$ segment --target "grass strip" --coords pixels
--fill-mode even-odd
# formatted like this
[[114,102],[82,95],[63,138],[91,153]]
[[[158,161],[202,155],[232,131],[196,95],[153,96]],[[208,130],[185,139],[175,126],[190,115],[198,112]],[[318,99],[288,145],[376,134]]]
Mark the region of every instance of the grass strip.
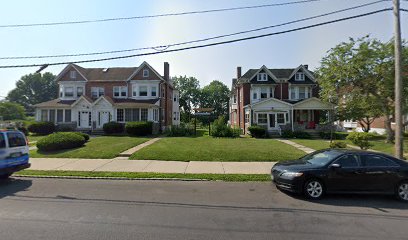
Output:
[[270,175],[266,174],[192,174],[170,173],[155,173],[133,172],[102,172],[80,171],[56,171],[34,170],[24,170],[13,175],[17,176],[37,176],[78,177],[101,178],[117,178],[140,179],[152,179],[156,178],[173,179],[196,179],[214,181],[238,182],[257,181],[271,181]]

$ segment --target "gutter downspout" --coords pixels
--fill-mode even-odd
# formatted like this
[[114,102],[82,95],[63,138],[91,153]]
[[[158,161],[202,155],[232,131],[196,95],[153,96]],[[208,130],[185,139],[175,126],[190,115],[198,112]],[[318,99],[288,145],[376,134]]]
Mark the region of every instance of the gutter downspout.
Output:
[[291,123],[292,133],[294,130],[294,110],[292,105],[291,107]]

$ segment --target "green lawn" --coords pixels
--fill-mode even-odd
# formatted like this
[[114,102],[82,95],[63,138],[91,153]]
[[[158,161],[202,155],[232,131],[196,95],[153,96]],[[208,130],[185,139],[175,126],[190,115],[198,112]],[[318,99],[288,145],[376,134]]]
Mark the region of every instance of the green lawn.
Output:
[[44,137],[46,136],[33,135],[29,135],[28,138],[29,142],[32,142],[37,141],[43,138]]
[[241,138],[234,139],[224,138],[214,138],[207,136],[201,137],[183,137],[165,138],[153,144],[142,149],[131,156],[130,159],[164,160],[187,161],[279,161],[296,159],[306,154],[305,153],[291,146],[272,139],[263,139]]
[[110,159],[118,156],[122,152],[130,148],[140,144],[149,140],[149,138],[129,137],[125,136],[121,137],[115,136],[102,136],[100,137],[91,138],[89,142],[83,147],[74,149],[46,153],[35,150],[30,151],[30,157],[37,158],[75,158],[98,159]]
[[330,143],[326,140],[316,139],[289,139],[289,140],[304,146],[308,147],[312,149],[317,150],[325,149],[330,147]]

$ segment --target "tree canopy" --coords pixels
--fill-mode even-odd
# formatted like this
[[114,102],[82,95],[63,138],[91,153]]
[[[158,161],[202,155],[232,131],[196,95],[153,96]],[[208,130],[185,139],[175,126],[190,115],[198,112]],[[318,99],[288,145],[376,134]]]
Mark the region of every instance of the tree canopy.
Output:
[[181,116],[181,120],[185,121],[188,119],[192,112],[192,108],[198,106],[200,94],[200,87],[199,82],[196,78],[192,77],[182,76],[178,76],[180,77],[174,77],[172,78],[174,83],[175,88],[179,91],[179,100]]
[[[366,36],[362,38],[356,39],[350,38],[348,42],[341,43],[331,49],[321,62],[321,66],[317,69],[317,73],[321,89],[321,97],[326,100],[332,101],[338,105],[338,111],[340,119],[351,119],[374,118],[383,115],[386,119],[387,140],[392,141],[394,136],[391,126],[392,117],[394,113],[394,54],[393,41],[383,42]],[[404,41],[403,48],[403,98],[404,113],[408,111],[408,49]]]
[[47,72],[43,74],[39,73],[35,73],[22,76],[21,79],[16,82],[16,87],[8,93],[7,100],[11,102],[15,102],[20,104],[29,112],[33,111],[33,105],[54,99],[58,97],[58,85],[55,80],[56,76],[51,73]]
[[0,116],[2,120],[21,120],[25,119],[25,111],[24,107],[19,104],[10,102],[0,102]]
[[229,114],[228,113],[228,106],[230,90],[229,89],[225,84],[217,80],[213,80],[209,85],[204,86],[201,90],[200,103],[200,107],[205,108],[214,108],[213,115],[217,117],[220,116]]

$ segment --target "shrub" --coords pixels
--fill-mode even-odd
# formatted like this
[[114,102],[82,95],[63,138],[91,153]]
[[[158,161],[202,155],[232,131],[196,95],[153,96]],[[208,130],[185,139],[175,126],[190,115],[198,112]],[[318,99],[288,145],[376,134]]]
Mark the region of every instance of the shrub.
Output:
[[251,136],[257,138],[262,138],[266,137],[266,135],[267,133],[265,128],[257,125],[253,125],[253,126],[248,127],[248,131],[249,131]]
[[74,133],[79,135],[83,137],[84,137],[85,141],[88,142],[90,138],[90,136],[88,134],[80,132],[74,132]]
[[364,132],[351,132],[347,137],[347,139],[351,141],[354,144],[365,150],[369,148],[371,145],[369,142],[370,136],[368,133]]
[[346,148],[347,146],[348,145],[344,142],[336,141],[334,141],[330,143],[330,148]]
[[239,129],[234,129],[229,126],[226,124],[224,116],[221,116],[213,122],[211,130],[211,136],[214,137],[224,137],[235,138],[240,136],[241,130]]
[[112,134],[123,133],[124,131],[124,125],[120,123],[116,122],[110,122],[103,125],[103,129],[104,133],[108,134]]
[[151,122],[128,122],[125,127],[126,131],[129,135],[138,136],[144,136],[152,134],[152,129],[153,123]]
[[166,129],[165,134],[170,137],[174,137],[189,136],[194,135],[195,132],[193,127],[191,125],[187,125],[184,124],[177,126],[171,126],[170,128]]
[[293,138],[294,136],[294,132],[290,130],[286,130],[282,131],[281,137],[284,138]]
[[73,127],[72,127],[68,125],[57,125],[56,128],[56,132],[70,132],[74,131]]
[[291,138],[306,139],[310,139],[311,137],[312,136],[308,133],[303,131],[299,131],[283,130],[282,133],[281,137],[286,138]]
[[[338,140],[345,140],[347,137],[349,133],[345,132],[332,132],[332,138]],[[330,139],[331,137],[331,133],[329,132],[319,132],[320,137],[323,139]]]
[[17,129],[22,132],[25,136],[28,136],[29,132],[27,128],[25,127],[18,127]]
[[59,150],[70,149],[80,147],[84,145],[86,141],[84,137],[76,133],[72,132],[57,132],[59,133],[54,133],[47,136],[39,140],[36,145],[39,150],[44,151],[54,151]]
[[51,122],[34,122],[36,123],[32,123],[28,128],[29,132],[40,135],[47,135],[53,133],[55,130],[55,124]]

